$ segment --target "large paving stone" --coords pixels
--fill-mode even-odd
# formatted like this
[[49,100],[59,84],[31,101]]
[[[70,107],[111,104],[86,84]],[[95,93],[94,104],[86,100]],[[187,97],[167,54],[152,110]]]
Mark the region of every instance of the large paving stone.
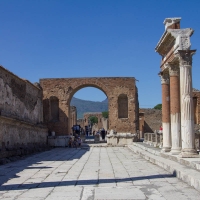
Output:
[[4,165],[0,170],[0,199],[9,200],[69,200],[78,200],[127,199],[125,200],[142,199],[160,200],[169,199],[188,199],[200,199],[200,192],[191,187],[178,179],[164,169],[144,159],[126,147],[91,147],[89,151],[78,149],[58,148],[47,152],[34,155],[23,160]]

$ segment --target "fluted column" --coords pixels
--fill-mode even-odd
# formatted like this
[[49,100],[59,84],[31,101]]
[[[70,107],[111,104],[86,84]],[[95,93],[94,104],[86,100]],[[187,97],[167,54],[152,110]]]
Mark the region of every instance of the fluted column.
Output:
[[170,122],[170,98],[169,81],[169,75],[165,73],[163,73],[159,76],[161,77],[162,91],[162,117],[163,135],[163,146],[162,151],[165,152],[169,152],[171,149],[171,139]]
[[195,148],[194,142],[195,138],[194,127],[194,109],[193,105],[192,86],[192,75],[191,71],[192,65],[192,56],[195,52],[195,50],[179,50],[177,56],[178,54],[180,65],[180,89],[181,109],[181,129],[182,145],[182,149],[181,156],[184,157],[195,157],[197,154]]
[[176,66],[172,64],[168,64],[169,69],[170,81],[170,110],[171,128],[171,141],[172,143],[171,154],[180,154],[181,150],[181,129],[180,125],[181,121],[180,120],[181,116],[180,111],[180,93],[179,74],[179,66]]

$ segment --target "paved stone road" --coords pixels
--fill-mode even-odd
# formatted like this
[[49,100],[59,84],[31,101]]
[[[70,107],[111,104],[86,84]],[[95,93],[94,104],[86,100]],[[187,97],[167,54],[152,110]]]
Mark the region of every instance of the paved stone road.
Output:
[[177,179],[161,168],[145,160],[125,147],[92,147],[89,149],[76,149],[60,148],[34,155],[23,160],[0,166],[0,199],[9,200],[68,200],[84,200],[127,199],[143,199],[162,200],[167,199],[174,200],[176,199],[181,200],[190,199],[195,200],[200,200],[200,193],[186,184]]

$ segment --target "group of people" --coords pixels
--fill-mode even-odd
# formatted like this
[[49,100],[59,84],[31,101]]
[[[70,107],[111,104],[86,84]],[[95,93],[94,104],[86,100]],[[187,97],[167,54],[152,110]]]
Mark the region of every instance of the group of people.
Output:
[[74,140],[71,136],[69,139],[69,142],[68,147],[71,148],[76,148],[81,147],[82,141],[82,140],[78,134],[77,133],[74,137]]
[[[105,137],[107,133],[107,130],[106,132],[104,128],[103,128],[99,131],[97,131],[96,135],[100,135],[103,141],[104,139],[105,141]],[[93,131],[93,135],[95,135],[95,131]]]
[[[81,140],[80,134],[74,133],[72,137],[72,133],[71,136],[69,139],[68,144],[69,149],[70,148],[76,148],[81,147],[82,143],[82,138]],[[105,137],[107,133],[103,127],[102,129],[98,131],[95,133],[95,131],[93,131],[93,135],[100,135],[103,141],[104,140],[105,142]]]

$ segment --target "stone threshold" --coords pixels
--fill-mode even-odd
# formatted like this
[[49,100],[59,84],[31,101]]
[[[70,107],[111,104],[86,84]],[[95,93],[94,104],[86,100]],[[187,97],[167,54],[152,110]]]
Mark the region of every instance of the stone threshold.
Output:
[[[161,167],[175,176],[185,182],[189,185],[200,191],[200,178],[199,167],[200,163],[200,158],[178,158],[173,160],[169,158],[179,157],[174,155],[166,156],[170,153],[160,153],[161,149],[157,148],[153,148],[150,146],[145,145],[142,143],[133,143],[133,145],[127,145],[128,148],[134,152],[138,154],[145,159]],[[198,165],[188,164],[191,163],[195,163],[195,161],[199,163]]]

